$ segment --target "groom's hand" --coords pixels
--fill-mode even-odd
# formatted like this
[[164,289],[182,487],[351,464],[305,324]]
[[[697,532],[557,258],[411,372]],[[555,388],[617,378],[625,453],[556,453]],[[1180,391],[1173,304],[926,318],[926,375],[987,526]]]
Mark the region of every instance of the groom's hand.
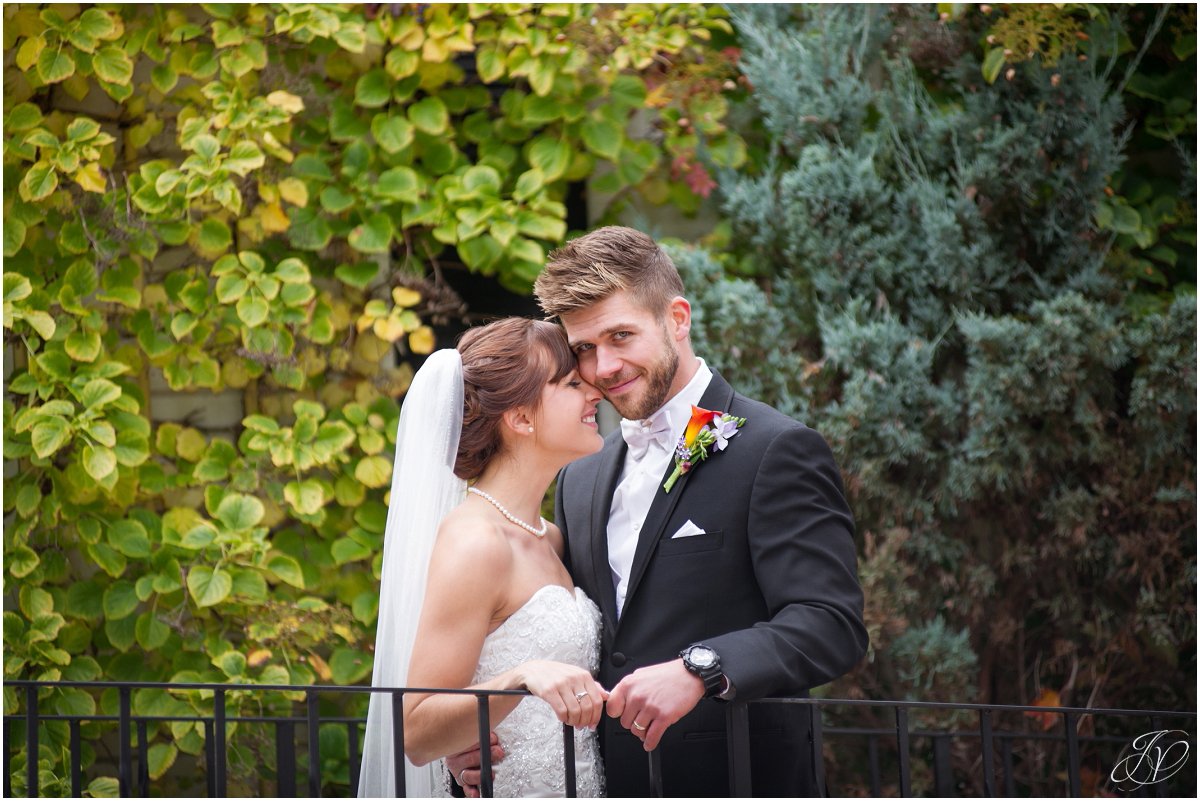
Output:
[[624,678],[613,688],[607,702],[607,712],[610,717],[619,718],[622,725],[643,741],[646,752],[657,747],[665,730],[691,711],[705,694],[703,682],[684,667],[682,659],[676,660],[639,669]]
[[[480,798],[481,772],[481,753],[478,744],[471,748],[459,753],[447,756],[445,760],[445,764],[457,783],[463,787],[465,797],[472,798]],[[490,738],[491,759],[493,766],[504,759],[505,753],[500,745],[496,733],[492,732]]]

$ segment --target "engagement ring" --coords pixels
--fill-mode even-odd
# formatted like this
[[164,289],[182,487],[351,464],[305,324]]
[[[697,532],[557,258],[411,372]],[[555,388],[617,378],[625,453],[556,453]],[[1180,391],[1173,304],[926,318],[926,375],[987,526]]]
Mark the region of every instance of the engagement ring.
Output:
[[579,691],[574,694],[574,696],[578,701],[590,695],[587,691]]

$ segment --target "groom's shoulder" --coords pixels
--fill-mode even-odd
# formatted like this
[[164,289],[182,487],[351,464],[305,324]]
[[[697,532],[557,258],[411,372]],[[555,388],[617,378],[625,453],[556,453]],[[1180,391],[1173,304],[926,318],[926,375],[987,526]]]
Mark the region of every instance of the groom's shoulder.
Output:
[[786,430],[810,429],[803,423],[781,412],[768,404],[741,394],[735,390],[729,413],[737,416],[746,418],[748,422],[752,420],[756,423],[755,428],[762,432],[774,435]]

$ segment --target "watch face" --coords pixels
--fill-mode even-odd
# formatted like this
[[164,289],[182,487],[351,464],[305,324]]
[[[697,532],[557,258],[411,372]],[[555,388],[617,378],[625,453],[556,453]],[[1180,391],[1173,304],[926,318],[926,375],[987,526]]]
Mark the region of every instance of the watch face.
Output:
[[712,649],[701,646],[697,646],[690,649],[688,653],[687,661],[698,668],[703,669],[713,666],[717,661],[717,655]]

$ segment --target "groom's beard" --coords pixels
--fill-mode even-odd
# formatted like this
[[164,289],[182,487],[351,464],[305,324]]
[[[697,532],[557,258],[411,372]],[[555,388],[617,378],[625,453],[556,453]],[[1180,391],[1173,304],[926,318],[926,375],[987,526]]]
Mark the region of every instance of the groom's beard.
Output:
[[[679,366],[679,357],[669,337],[668,333],[664,328],[662,355],[660,359],[648,366],[645,373],[646,387],[640,398],[614,398],[606,396],[621,416],[627,419],[635,420],[647,418],[663,406],[669,398],[669,392]],[[626,374],[607,381],[599,386],[602,391],[630,380],[634,376]]]

